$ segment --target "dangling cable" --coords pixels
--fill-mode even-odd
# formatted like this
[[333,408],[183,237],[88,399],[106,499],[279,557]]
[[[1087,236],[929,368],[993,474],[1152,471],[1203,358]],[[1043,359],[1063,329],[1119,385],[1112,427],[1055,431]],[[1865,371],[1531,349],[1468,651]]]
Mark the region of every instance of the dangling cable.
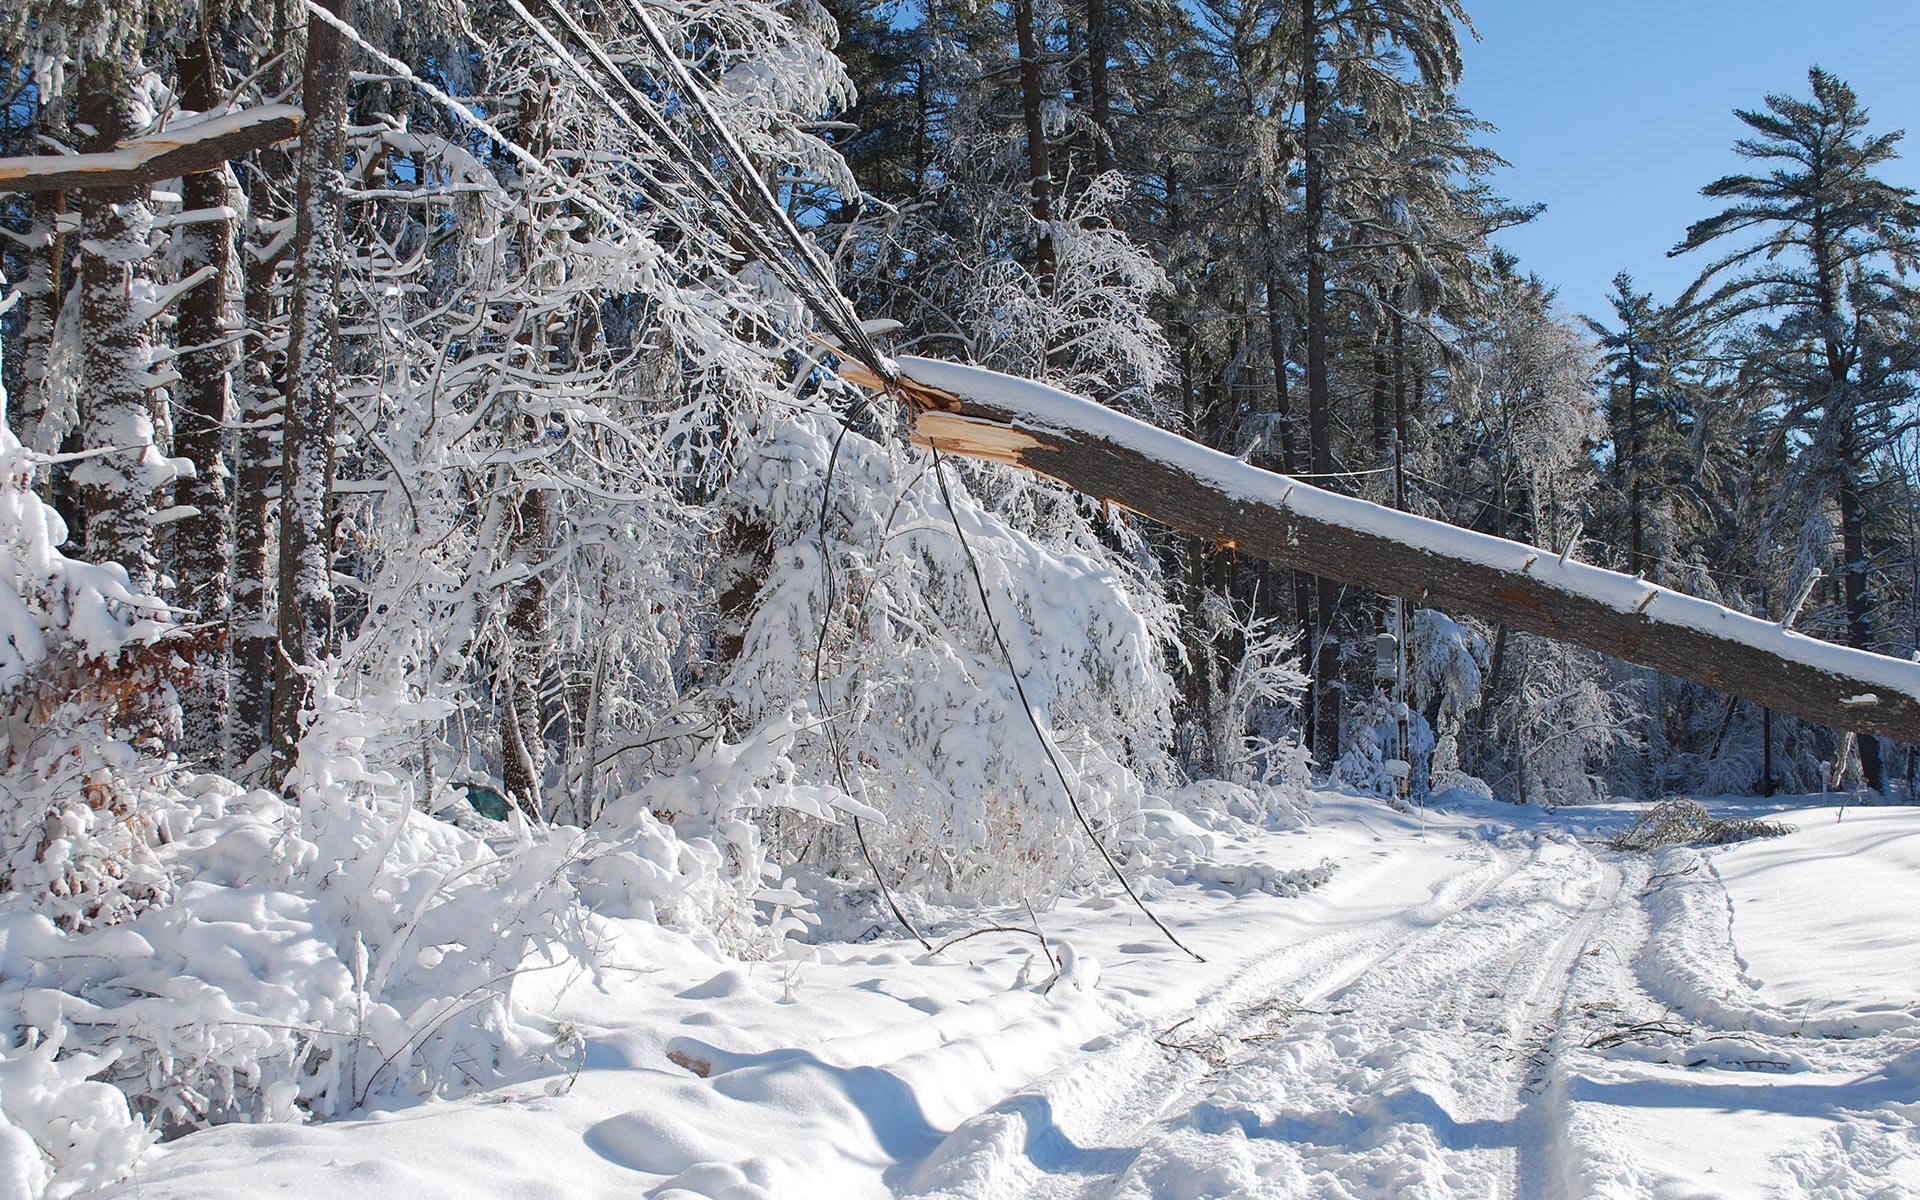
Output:
[[[843,792],[852,797],[843,748],[826,699],[823,668],[825,650],[836,601],[834,575],[828,538],[828,524],[832,485],[843,442],[849,431],[849,424],[844,419],[832,446],[824,482],[818,530],[825,589],[824,603],[815,651],[813,681],[839,786]],[[859,848],[895,919],[917,941],[931,953],[935,949],[904,914],[882,872],[867,840],[861,818],[854,814],[852,822]]]
[[976,557],[966,536],[946,479],[944,458],[935,444],[932,448],[934,472],[941,496],[952,518],[955,532],[975,584],[990,631],[1012,680],[1023,710],[1068,800],[1072,812],[1115,880],[1142,914],[1176,947],[1197,961],[1206,962],[1205,958],[1185,944],[1144,902],[1129,882],[1091,825],[1050,739],[1038,721],[997,620],[991,610],[988,590]]

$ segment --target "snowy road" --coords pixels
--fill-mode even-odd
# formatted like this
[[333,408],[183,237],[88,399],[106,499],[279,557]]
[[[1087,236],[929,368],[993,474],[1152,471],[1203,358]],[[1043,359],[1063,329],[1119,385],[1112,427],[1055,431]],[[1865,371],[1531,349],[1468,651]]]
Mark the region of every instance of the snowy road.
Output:
[[1429,901],[1401,915],[1290,947],[1247,968],[1196,1015],[1162,1031],[1135,1030],[959,1127],[914,1178],[914,1194],[952,1196],[1114,1197],[1341,1194],[1341,1188],[1385,1195],[1517,1196],[1526,1147],[1540,1141],[1536,1108],[1543,1056],[1551,1055],[1574,961],[1588,946],[1620,894],[1620,874],[1568,840],[1510,838],[1481,844],[1484,862],[1444,882]]
[[1192,884],[1156,887],[1159,911],[1209,962],[1182,959],[1112,897],[1081,896],[1041,914],[1057,947],[1072,946],[1071,966],[1051,988],[1030,939],[982,939],[937,960],[900,941],[820,944],[783,963],[731,964],[669,932],[632,922],[611,928],[606,978],[557,980],[526,998],[582,1031],[586,1055],[577,1070],[472,1097],[316,1126],[219,1127],[163,1148],[122,1194],[142,1197],[622,1197],[731,1200],[891,1197],[1201,1200],[1205,1198],[1706,1198],[1772,1196],[1848,1200],[1920,1196],[1920,969],[1909,897],[1920,893],[1920,809],[1778,811],[1802,829],[1776,841],[1630,857],[1602,849],[1597,832],[1627,815],[1595,809],[1553,814],[1466,802],[1418,819],[1354,797],[1323,795],[1313,826],[1222,835],[1217,861],[1276,870],[1339,864],[1322,887],[1291,897]]

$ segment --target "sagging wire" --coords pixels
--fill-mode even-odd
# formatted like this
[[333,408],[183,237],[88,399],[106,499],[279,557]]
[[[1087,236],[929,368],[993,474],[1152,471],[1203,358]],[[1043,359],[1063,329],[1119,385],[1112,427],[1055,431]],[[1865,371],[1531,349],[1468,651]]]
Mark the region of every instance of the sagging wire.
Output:
[[[825,713],[829,708],[825,692],[823,664],[830,627],[836,603],[836,589],[828,533],[832,486],[843,443],[850,430],[850,422],[843,419],[832,445],[823,485],[818,532],[825,593],[813,664],[813,680],[817,703]],[[886,880],[870,847],[860,815],[854,814],[851,819],[859,849],[896,921],[930,953],[939,953],[905,915]],[[843,749],[835,722],[829,719],[824,725],[839,788],[851,798],[852,794]]]
[[[751,165],[751,160],[639,0],[623,0],[667,69],[750,185],[749,193],[799,260],[790,260],[683,141],[654,106],[612,62],[558,0],[541,0],[645,116],[652,132],[675,153],[668,160],[681,182],[703,196],[723,225],[748,243],[771,270],[839,341],[841,351],[856,359],[898,398],[899,369],[881,353],[827,267]],[[985,581],[954,506],[938,447],[933,450],[935,477],[965,556],[990,628],[1027,717],[1083,831],[1129,899],[1169,942],[1197,961],[1207,960],[1189,947],[1146,906],[1094,830],[1052,744],[1038,721],[991,608]],[[524,164],[553,179],[559,176],[475,112],[367,43],[350,25],[308,0],[303,6],[492,137]],[[592,77],[546,26],[517,0],[509,0],[512,10],[586,87],[627,125],[645,137],[650,133]],[[828,596],[815,655],[816,696],[824,708],[823,654],[832,616],[834,586],[827,534],[832,479],[848,425],[844,420],[830,455],[819,530]],[[895,917],[925,948],[934,949],[904,915],[878,867],[858,816],[853,817],[856,839]],[[837,732],[828,721],[828,735],[839,783],[845,792],[849,782]],[[627,225],[604,206],[562,179],[565,189],[621,226]]]
[[850,302],[834,282],[832,272],[809,240],[805,238],[772,193],[728,125],[721,118],[644,6],[644,0],[623,0],[627,8],[635,16],[647,38],[692,103],[727,150],[737,169],[749,180],[751,193],[817,283],[821,283],[837,321],[822,320],[830,328],[844,324],[843,343],[869,370],[890,386],[898,381],[898,371],[872,341]]
[[[646,129],[596,81],[550,30],[517,0],[508,0],[513,11],[581,83],[633,131],[667,144],[669,165],[680,182],[705,198],[720,223],[752,247],[770,271],[876,376],[892,384],[898,371],[878,350],[822,263],[765,187],[735,139],[688,74],[649,15],[633,6],[655,49],[667,63],[698,112],[711,124],[741,170],[754,181],[756,199],[779,220],[779,231],[799,252],[800,267],[796,267],[671,127],[653,103],[633,85],[558,0],[542,0],[603,73],[614,82],[645,119]],[[825,712],[824,656],[835,605],[835,583],[828,532],[832,485],[848,425],[844,420],[829,455],[818,530],[826,595],[816,647],[814,675],[816,701]],[[859,849],[897,923],[929,952],[935,949],[905,914],[877,862],[860,815],[850,817]],[[853,796],[844,748],[834,721],[824,722],[837,781],[843,793]]]
[[989,592],[972,547],[966,536],[946,478],[944,459],[937,445],[931,445],[934,474],[940,493],[953,521],[955,532],[971,573],[989,629],[1005,664],[1024,712],[1068,800],[1071,811],[1112,875],[1134,905],[1161,933],[1170,943],[1198,962],[1207,961],[1203,956],[1186,945],[1145,903],[1127,879],[1112,855],[1097,835],[1061,762],[1050,739],[1039,722],[998,622],[991,610]]

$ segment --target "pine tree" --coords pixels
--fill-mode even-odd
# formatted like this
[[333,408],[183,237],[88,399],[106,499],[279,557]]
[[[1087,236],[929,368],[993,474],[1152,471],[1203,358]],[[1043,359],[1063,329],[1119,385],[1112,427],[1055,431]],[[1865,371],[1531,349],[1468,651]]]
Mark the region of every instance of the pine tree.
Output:
[[[1461,72],[1457,26],[1471,27],[1459,0],[1412,0],[1408,3],[1381,3],[1376,0],[1300,0],[1297,24],[1301,110],[1299,140],[1303,174],[1301,221],[1305,236],[1305,358],[1311,471],[1324,476],[1335,471],[1329,336],[1332,324],[1328,288],[1331,264],[1330,188],[1343,135],[1393,143],[1403,138],[1415,117],[1450,89]],[[1317,588],[1312,670],[1313,748],[1328,763],[1338,756],[1339,707],[1334,685],[1340,653],[1336,630],[1340,588],[1322,579]],[[1412,77],[1403,70],[1405,59],[1413,61]]]
[[[1750,318],[1763,322],[1766,341],[1780,365],[1803,367],[1798,410],[1817,421],[1839,512],[1842,545],[1840,571],[1849,643],[1865,649],[1875,645],[1862,472],[1876,448],[1871,437],[1876,414],[1904,392],[1895,373],[1871,389],[1866,372],[1883,313],[1920,306],[1920,293],[1905,274],[1920,263],[1920,212],[1912,190],[1888,183],[1876,172],[1896,157],[1902,132],[1870,134],[1868,113],[1846,83],[1816,67],[1809,71],[1811,100],[1770,94],[1762,110],[1735,110],[1752,134],[1734,143],[1740,157],[1772,168],[1765,174],[1733,174],[1706,185],[1703,196],[1732,202],[1720,212],[1693,225],[1671,254],[1690,252],[1734,237],[1746,243],[1708,264],[1685,298],[1724,324]],[[1867,738],[1861,745],[1861,765],[1870,787],[1884,783],[1879,743]]]

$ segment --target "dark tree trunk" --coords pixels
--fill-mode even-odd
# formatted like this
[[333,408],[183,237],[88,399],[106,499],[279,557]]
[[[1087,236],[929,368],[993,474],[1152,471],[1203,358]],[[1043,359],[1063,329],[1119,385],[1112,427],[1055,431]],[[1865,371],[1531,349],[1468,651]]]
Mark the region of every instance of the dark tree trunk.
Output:
[[[67,210],[67,194],[62,191],[42,191],[32,196],[27,244],[23,247],[28,269],[20,283],[21,325],[20,389],[12,399],[8,417],[25,447],[43,453],[56,450],[63,430],[46,425],[49,372],[58,317],[66,296],[67,237],[60,224]],[[44,103],[39,111],[41,133],[54,139],[64,135],[66,128],[64,99]],[[43,471],[36,476],[36,488],[47,496],[52,472]]]
[[1642,492],[1642,467],[1644,452],[1639,406],[1640,379],[1637,356],[1633,356],[1630,348],[1627,412],[1628,423],[1627,458],[1630,539],[1629,572],[1638,575],[1646,570],[1644,555],[1644,504]]
[[[195,659],[193,676],[183,696],[183,754],[230,766],[231,644],[227,634],[231,612],[233,545],[228,507],[228,434],[232,419],[233,352],[228,281],[232,255],[232,222],[224,216],[185,227],[179,236],[183,274],[206,270],[209,276],[181,299],[176,334],[180,345],[174,453],[194,464],[195,478],[179,483],[177,501],[198,511],[176,525],[175,541],[181,604],[215,631]],[[220,101],[213,37],[220,10],[204,7],[199,39],[182,58],[183,101],[189,109],[210,112]],[[182,179],[183,207],[190,212],[209,212],[228,207],[234,185],[224,165]]]
[[1108,37],[1106,0],[1086,0],[1087,50],[1090,112],[1094,128],[1094,162],[1096,171],[1103,173],[1113,169],[1114,164],[1108,60],[1110,52]]
[[[1275,384],[1275,397],[1280,439],[1282,472],[1291,476],[1299,470],[1299,443],[1295,417],[1292,411],[1288,370],[1291,333],[1281,307],[1284,291],[1277,245],[1270,241],[1264,264],[1267,299],[1268,342]],[[1308,575],[1294,570],[1290,575],[1294,617],[1300,630],[1300,650],[1303,660],[1314,651],[1314,623],[1312,613],[1312,582]],[[1302,728],[1304,741],[1311,750],[1314,725],[1312,695],[1310,691],[1303,699]],[[1271,230],[1272,220],[1268,204],[1263,197],[1259,208],[1263,221]]]
[[[1838,496],[1841,521],[1843,562],[1841,576],[1849,643],[1858,649],[1871,649],[1872,638],[1867,554],[1864,535],[1864,510],[1859,493],[1854,463],[1857,456],[1854,423],[1850,416],[1841,434],[1837,465],[1840,476]],[[1883,791],[1885,783],[1881,749],[1877,738],[1863,730],[1857,740],[1863,777],[1867,787]]]
[[[152,213],[146,185],[90,189],[79,194],[81,230],[81,330],[84,364],[80,395],[83,445],[89,450],[113,450],[80,463],[73,471],[86,513],[86,554],[95,561],[121,563],[137,591],[152,592],[158,579],[154,518],[155,474],[161,470],[148,384],[152,355],[151,328],[135,297],[135,283],[149,254]],[[83,66],[78,118],[95,131],[82,143],[84,151],[103,152],[133,132],[131,83],[115,59],[100,57]]]
[[[1333,472],[1328,351],[1328,321],[1323,234],[1324,187],[1319,125],[1322,105],[1316,0],[1301,0],[1301,83],[1303,99],[1301,147],[1304,170],[1303,222],[1306,263],[1307,369],[1311,471],[1322,478]],[[1312,657],[1311,709],[1316,730],[1311,746],[1323,763],[1331,764],[1339,754],[1339,707],[1334,685],[1340,651],[1336,633],[1339,587],[1324,577],[1317,586],[1315,627],[1309,650]]]
[[1035,271],[1043,294],[1050,297],[1055,287],[1055,247],[1051,231],[1053,190],[1049,151],[1044,121],[1044,94],[1039,41],[1035,30],[1032,0],[1015,0],[1013,12],[1019,60],[1019,74],[1027,150],[1031,211],[1036,222]]
[[[242,764],[267,745],[273,687],[276,634],[271,588],[270,531],[274,528],[279,471],[279,420],[285,406],[285,349],[271,334],[281,327],[276,301],[278,268],[285,254],[268,256],[249,255],[245,260],[243,318],[249,337],[244,344],[243,382],[234,510],[235,561],[233,565],[234,597],[229,619],[236,671],[233,717],[233,759]],[[284,151],[273,149],[260,153],[249,176],[249,211],[256,226],[279,214],[276,189],[288,179],[292,165]]]
[[[287,388],[282,435],[277,624],[279,640],[272,713],[273,781],[279,784],[291,769],[306,724],[313,683],[309,673],[323,661],[331,637],[334,605],[329,538],[334,461],[333,446],[338,390],[338,285],[345,253],[343,227],[348,68],[346,39],[334,26],[314,15],[307,22],[306,68],[303,91],[306,120],[299,152],[293,283],[287,354]],[[344,0],[321,0],[322,9],[338,15]]]

